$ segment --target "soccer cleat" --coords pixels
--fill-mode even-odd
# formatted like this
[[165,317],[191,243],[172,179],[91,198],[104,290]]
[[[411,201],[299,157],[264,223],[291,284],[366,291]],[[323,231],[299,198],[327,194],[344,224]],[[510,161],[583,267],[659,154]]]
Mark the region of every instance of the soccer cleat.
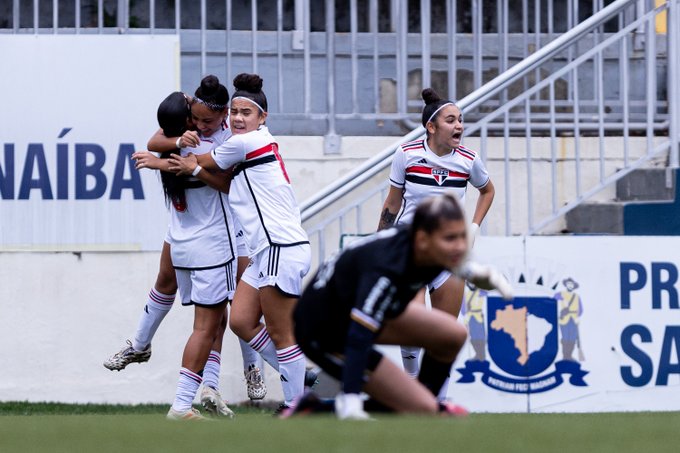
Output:
[[288,418],[292,416],[303,416],[312,414],[329,413],[334,413],[334,399],[321,399],[313,391],[308,390],[297,400],[295,404],[282,412],[280,418]]
[[275,417],[281,418],[285,418],[284,414],[286,414],[291,408],[287,404],[283,403],[281,403],[272,415]]
[[468,417],[468,411],[462,406],[453,403],[446,400],[439,402],[439,412],[442,416],[463,417]]
[[127,346],[124,347],[118,352],[112,356],[102,364],[108,369],[118,371],[122,370],[131,363],[141,363],[146,362],[150,359],[151,353],[151,348],[150,344],[144,351],[137,351],[133,348],[130,340],[126,340]]
[[318,379],[321,369],[317,367],[318,368],[312,368],[306,369],[305,374],[304,384],[305,388],[310,389],[314,387],[319,382]]
[[251,364],[246,372],[244,370],[245,381],[246,379],[247,395],[250,400],[261,400],[267,395],[267,390],[260,369],[253,364]]
[[193,408],[183,412],[176,411],[171,407],[166,416],[167,420],[178,421],[211,421],[202,415],[201,415],[199,411]]
[[202,405],[207,412],[213,416],[232,418],[234,417],[234,413],[227,405],[220,395],[219,391],[209,386],[204,385],[201,391],[200,400]]

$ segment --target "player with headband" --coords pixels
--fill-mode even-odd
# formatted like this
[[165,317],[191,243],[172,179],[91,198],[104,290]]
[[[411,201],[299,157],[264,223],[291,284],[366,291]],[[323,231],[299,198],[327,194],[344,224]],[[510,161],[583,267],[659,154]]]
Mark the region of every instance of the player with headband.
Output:
[[[283,409],[292,403],[304,390],[306,369],[304,355],[296,343],[293,333],[292,312],[302,289],[302,279],[310,269],[311,251],[307,236],[301,225],[299,209],[277,144],[265,125],[267,114],[267,99],[262,90],[262,80],[257,74],[239,74],[234,80],[235,91],[230,108],[230,123],[233,137],[208,155],[192,157],[198,165],[205,168],[228,168],[235,165],[230,194],[231,205],[242,227],[251,260],[239,283],[232,306],[230,326],[235,333],[262,354],[263,358],[280,372],[284,396]],[[176,170],[187,174],[192,167],[182,166],[182,158],[171,158]],[[263,312],[267,327],[259,321]]]
[[[425,198],[432,195],[446,193],[455,194],[463,204],[468,183],[479,190],[480,194],[469,228],[469,239],[472,246],[481,223],[484,219],[493,201],[495,190],[479,154],[461,145],[464,129],[462,112],[453,102],[442,99],[431,87],[422,91],[422,97],[426,104],[422,113],[422,123],[426,131],[426,138],[402,144],[395,152],[390,173],[390,188],[383,207],[378,228],[380,230],[396,225],[411,223],[417,206]],[[434,279],[428,286],[433,307],[443,310],[455,316],[459,314],[463,298],[464,282],[445,271]],[[414,378],[418,375],[420,348],[412,347],[402,347],[402,357],[405,370]],[[445,399],[448,388],[448,380],[442,387],[441,399]],[[424,304],[424,292],[417,297]]]

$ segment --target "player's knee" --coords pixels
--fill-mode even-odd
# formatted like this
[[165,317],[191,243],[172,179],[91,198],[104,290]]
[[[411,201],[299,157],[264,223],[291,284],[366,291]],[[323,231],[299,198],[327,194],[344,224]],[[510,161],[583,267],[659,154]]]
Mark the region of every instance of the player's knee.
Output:
[[157,277],[156,285],[155,286],[156,290],[164,294],[172,294],[176,293],[178,288],[174,271],[170,272],[165,271],[161,268]]
[[234,311],[232,311],[231,315],[228,322],[230,329],[239,337],[247,341],[249,340],[249,330],[245,321],[242,316]]
[[448,329],[440,342],[439,347],[435,353],[441,358],[445,360],[454,360],[466,341],[467,337],[467,330],[460,324],[456,323]]
[[291,329],[286,326],[282,326],[274,324],[269,323],[267,326],[267,330],[273,342],[277,349],[288,346],[295,343],[294,337]]

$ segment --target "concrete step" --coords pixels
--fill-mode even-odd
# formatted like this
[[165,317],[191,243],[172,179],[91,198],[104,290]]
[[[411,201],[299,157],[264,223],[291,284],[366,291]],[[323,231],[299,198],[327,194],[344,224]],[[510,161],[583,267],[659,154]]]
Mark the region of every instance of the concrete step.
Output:
[[584,203],[569,211],[566,215],[566,228],[569,233],[584,234],[603,234],[624,235],[623,213],[624,203],[611,201],[613,202],[591,203]]
[[641,169],[631,173],[617,183],[617,196],[619,200],[607,202],[584,203],[566,214],[566,232],[578,234],[644,235],[680,235],[680,187],[676,183],[680,170],[674,170],[669,175],[672,186],[669,190],[666,186],[667,176],[666,169]]
[[616,182],[616,196],[617,201],[650,201],[673,200],[675,195],[674,184],[674,172],[670,171],[666,168],[641,168],[633,171]]

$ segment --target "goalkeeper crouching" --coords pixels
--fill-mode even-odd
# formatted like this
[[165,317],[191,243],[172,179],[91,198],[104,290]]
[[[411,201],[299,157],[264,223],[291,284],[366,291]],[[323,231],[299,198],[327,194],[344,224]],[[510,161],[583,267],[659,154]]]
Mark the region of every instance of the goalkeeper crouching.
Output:
[[[342,383],[342,392],[335,398],[334,409],[339,419],[369,419],[366,409],[373,408],[403,413],[440,414],[458,416],[468,414],[464,408],[449,402],[438,402],[436,397],[467,337],[466,329],[451,315],[436,309],[428,310],[421,304],[411,302],[416,294],[443,271],[448,270],[484,289],[497,289],[504,298],[510,298],[512,290],[506,279],[495,269],[466,261],[469,246],[464,212],[455,196],[446,194],[426,199],[418,206],[411,225],[388,229],[354,243],[323,264],[299,300],[294,313],[295,333],[298,343],[308,358]],[[414,380],[375,348],[376,343],[421,347],[425,350],[418,379]],[[312,408],[313,395],[305,395],[289,415]],[[367,403],[361,395],[362,391],[371,398]]]

